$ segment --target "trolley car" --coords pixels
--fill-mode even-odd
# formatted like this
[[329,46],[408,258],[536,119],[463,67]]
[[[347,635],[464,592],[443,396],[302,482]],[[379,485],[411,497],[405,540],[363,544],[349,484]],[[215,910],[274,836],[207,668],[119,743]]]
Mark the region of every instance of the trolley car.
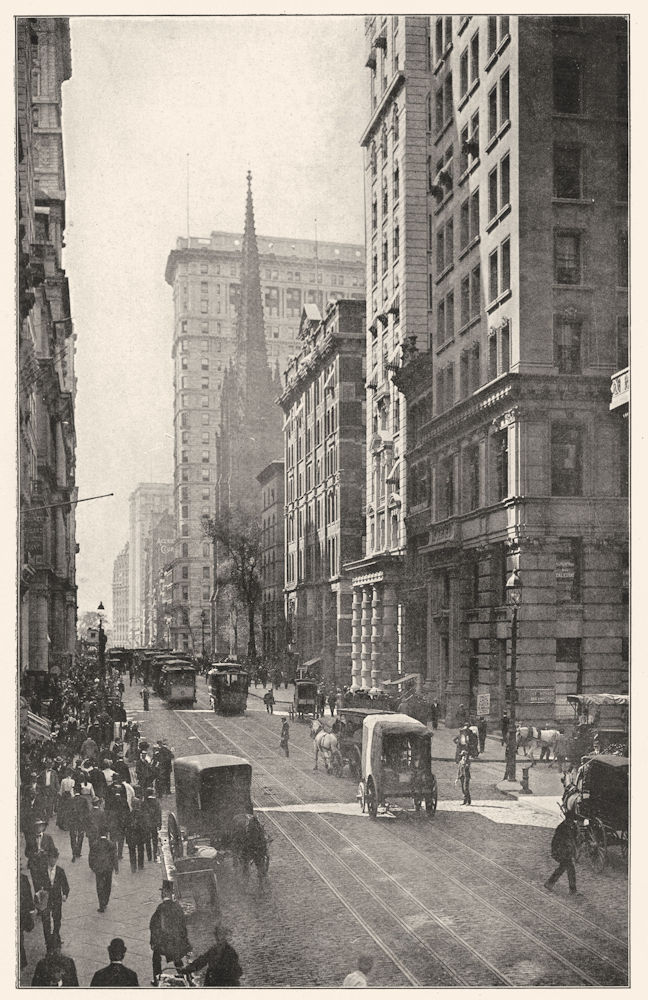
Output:
[[236,662],[214,663],[207,676],[207,681],[211,706],[216,713],[228,715],[242,714],[246,711],[249,683],[249,674]]
[[160,693],[168,704],[189,703],[194,704],[196,700],[196,669],[185,662],[179,661],[167,661],[162,667],[159,683]]

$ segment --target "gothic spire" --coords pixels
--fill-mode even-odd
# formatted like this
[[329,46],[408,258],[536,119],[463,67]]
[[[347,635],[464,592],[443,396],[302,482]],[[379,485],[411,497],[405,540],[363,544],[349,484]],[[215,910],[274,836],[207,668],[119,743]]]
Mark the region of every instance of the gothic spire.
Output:
[[244,392],[258,390],[263,387],[257,380],[265,381],[265,372],[268,367],[268,362],[264,326],[258,249],[256,235],[252,191],[252,174],[248,170],[245,221],[241,257],[240,299],[237,332],[237,367],[240,385]]

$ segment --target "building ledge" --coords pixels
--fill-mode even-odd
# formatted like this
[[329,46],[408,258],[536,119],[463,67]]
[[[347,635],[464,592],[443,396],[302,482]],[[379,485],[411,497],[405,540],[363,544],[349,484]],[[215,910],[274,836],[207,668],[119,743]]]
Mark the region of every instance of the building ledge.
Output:
[[369,123],[362,136],[360,142],[361,146],[366,147],[377,127],[386,107],[393,98],[405,81],[405,75],[403,71],[399,70],[394,75],[391,81],[388,85],[381,99],[373,113]]

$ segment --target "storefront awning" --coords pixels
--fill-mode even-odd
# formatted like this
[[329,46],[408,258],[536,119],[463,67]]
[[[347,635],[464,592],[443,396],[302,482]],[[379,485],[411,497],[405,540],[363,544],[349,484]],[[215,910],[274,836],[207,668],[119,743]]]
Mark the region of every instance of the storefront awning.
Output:
[[51,735],[51,727],[49,721],[40,717],[28,710],[25,717],[21,712],[21,732],[29,739],[37,741],[42,741],[50,739]]
[[308,668],[317,664],[321,662],[321,658],[320,657],[316,657],[302,664],[303,668]]
[[413,679],[418,679],[421,675],[417,673],[410,673],[402,676],[390,681],[383,681],[382,684],[384,686],[392,686],[406,682]]

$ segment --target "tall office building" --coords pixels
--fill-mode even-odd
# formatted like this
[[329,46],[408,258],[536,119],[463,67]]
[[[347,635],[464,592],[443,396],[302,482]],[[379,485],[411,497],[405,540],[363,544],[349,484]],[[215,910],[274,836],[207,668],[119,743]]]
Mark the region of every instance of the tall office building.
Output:
[[19,559],[20,601],[20,668],[45,694],[48,675],[64,673],[73,660],[76,639],[75,516],[75,399],[74,342],[68,279],[62,265],[66,194],[61,122],[63,83],[72,76],[69,19],[60,17],[16,18],[16,87],[18,214],[18,328],[19,400],[18,455],[20,510]]
[[[627,362],[627,23],[620,17],[449,16],[368,18],[366,26],[372,109],[366,134],[368,278],[368,557],[356,570],[354,664],[359,683],[379,685],[393,665],[416,672],[449,713],[486,695],[494,717],[505,708],[511,682],[505,583],[515,569],[522,583],[517,654],[518,716],[551,720],[567,716],[567,693],[623,689],[627,682],[627,424],[609,413],[610,377]],[[398,654],[384,660],[390,642]],[[390,607],[388,643],[383,635]]]
[[[215,514],[219,481],[221,497],[227,485],[222,476],[218,456],[224,382],[233,387],[231,366],[236,364],[242,281],[244,235],[214,231],[209,238],[179,238],[167,261],[166,280],[172,286],[174,299],[173,353],[174,363],[174,404],[176,537],[171,625],[173,646],[188,649],[202,612],[210,615],[212,645],[221,626],[211,598],[215,594],[213,548],[203,532],[201,516]],[[266,359],[276,380],[298,347],[297,335],[303,302],[316,302],[322,309],[328,301],[344,296],[364,299],[364,250],[363,246],[258,235],[256,242]],[[275,451],[266,451],[254,475],[261,471]],[[258,485],[253,477],[250,496],[258,494]],[[225,414],[234,412],[226,402]]]
[[112,597],[112,624],[111,641],[112,645],[128,647],[130,645],[129,626],[129,546],[127,542],[114,561],[113,572]]
[[262,522],[261,553],[259,572],[261,587],[261,617],[262,651],[264,658],[270,659],[285,652],[287,639],[283,592],[284,578],[284,462],[278,460],[269,463],[256,478],[260,486]]
[[164,483],[140,483],[129,497],[129,646],[134,647],[142,647],[151,639],[146,629],[147,613],[147,562],[153,529],[164,513],[173,513],[173,485]]

